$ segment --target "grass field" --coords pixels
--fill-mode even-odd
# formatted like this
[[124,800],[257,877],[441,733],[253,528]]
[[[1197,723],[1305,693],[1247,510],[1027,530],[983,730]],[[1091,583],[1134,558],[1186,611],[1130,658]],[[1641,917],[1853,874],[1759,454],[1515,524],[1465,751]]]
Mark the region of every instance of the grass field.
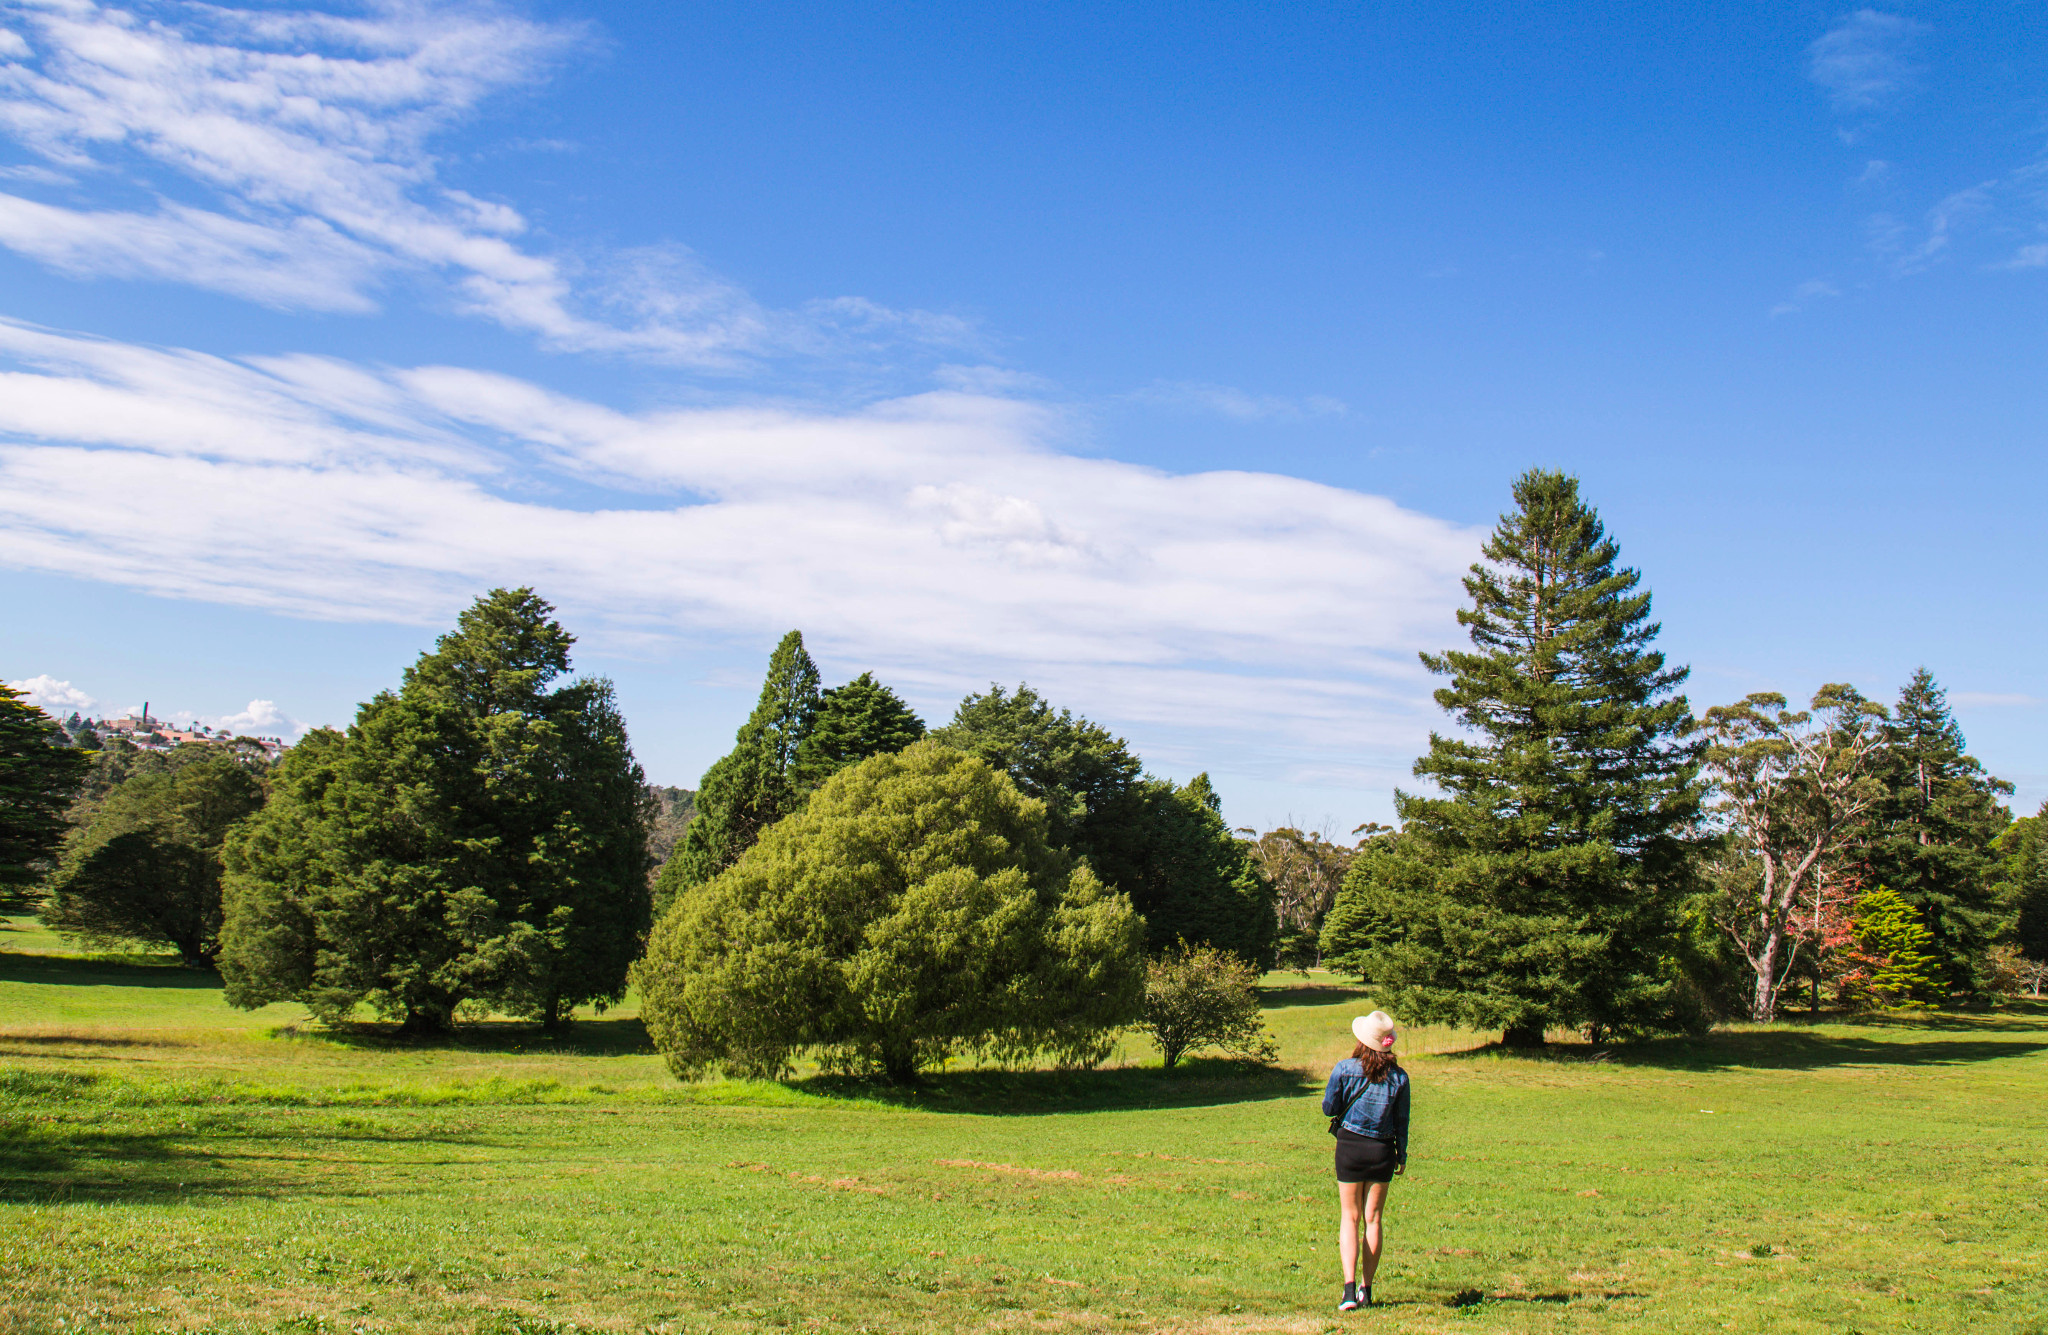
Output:
[[665,1075],[629,1010],[581,1023],[561,1042],[512,1024],[482,1024],[438,1045],[317,1031],[292,1007],[230,1012],[212,979],[146,959],[73,956],[19,918],[0,931],[0,1331],[557,1331],[924,1330],[2048,1332],[2048,1008],[1758,1029],[1527,1060],[1481,1050],[1477,1036],[1412,1029],[1402,1043],[1416,1086],[1412,1174],[1393,1185],[1380,1309],[1337,1315],[1329,1145],[1316,1098],[1364,995],[1330,982],[1271,977],[1268,1015],[1291,1070],[1261,1072],[1203,1060],[1168,1076],[1139,1042],[1094,1074],[953,1070],[908,1093],[829,1079],[680,1086]]

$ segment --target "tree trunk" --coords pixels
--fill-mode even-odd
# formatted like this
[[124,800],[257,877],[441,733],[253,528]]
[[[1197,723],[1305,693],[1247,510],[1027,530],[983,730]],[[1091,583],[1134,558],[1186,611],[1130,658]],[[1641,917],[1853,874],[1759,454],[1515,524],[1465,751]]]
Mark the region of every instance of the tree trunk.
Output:
[[564,1014],[561,1006],[559,993],[550,993],[541,1018],[542,1027],[550,1033],[560,1032],[565,1026],[567,1018]]
[[1772,930],[1767,934],[1764,944],[1755,964],[1755,982],[1752,1005],[1752,1020],[1766,1024],[1774,1018],[1779,984],[1777,969],[1782,935],[1782,931]]
[[1503,1046],[1510,1048],[1536,1048],[1544,1046],[1546,1042],[1544,1027],[1539,1023],[1524,1023],[1511,1026],[1504,1031]]

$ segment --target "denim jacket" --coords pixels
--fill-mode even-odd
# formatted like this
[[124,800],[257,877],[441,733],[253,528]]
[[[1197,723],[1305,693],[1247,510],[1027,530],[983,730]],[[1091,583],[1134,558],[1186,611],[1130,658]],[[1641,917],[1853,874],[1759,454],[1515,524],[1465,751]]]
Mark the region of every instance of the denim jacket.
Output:
[[1352,1133],[1393,1142],[1397,1164],[1405,1165],[1409,1143],[1410,1086],[1406,1072],[1397,1068],[1379,1083],[1366,1083],[1359,1060],[1346,1058],[1333,1068],[1323,1101],[1323,1115],[1333,1117],[1344,1111],[1341,1128]]

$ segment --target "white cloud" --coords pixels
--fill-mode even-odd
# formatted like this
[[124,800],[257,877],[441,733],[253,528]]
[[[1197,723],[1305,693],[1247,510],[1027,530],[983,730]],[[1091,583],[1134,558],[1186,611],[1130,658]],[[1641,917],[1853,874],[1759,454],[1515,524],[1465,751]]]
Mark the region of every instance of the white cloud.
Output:
[[[1060,451],[1071,425],[1056,409],[986,394],[940,391],[833,413],[774,404],[626,413],[498,375],[445,366],[387,370],[309,358],[235,360],[88,339],[0,321],[0,563],[309,617],[440,623],[487,586],[533,583],[582,629],[606,635],[768,635],[799,625],[826,655],[944,687],[1024,676],[1113,716],[1232,730],[1260,738],[1260,753],[1318,760],[1421,738],[1429,711],[1414,650],[1450,642],[1458,575],[1477,553],[1477,534],[1376,497],[1273,474],[1222,471],[1184,476]],[[602,499],[573,508],[553,499],[570,484]]]
[[1974,692],[1956,692],[1949,698],[1956,707],[1970,708],[2023,707],[2034,707],[2043,703],[2040,699],[2031,695],[2016,693]]
[[97,703],[94,697],[75,687],[71,682],[56,679],[46,674],[6,683],[10,688],[23,693],[26,701],[56,716],[66,715],[74,711],[91,711]]
[[1296,398],[1256,395],[1232,387],[1191,381],[1161,381],[1129,396],[1136,401],[1189,411],[1213,414],[1239,421],[1297,421],[1320,417],[1340,416],[1348,411],[1347,406],[1335,398],[1319,395]]
[[1905,54],[1913,38],[1926,30],[1924,25],[1898,14],[1864,8],[1844,18],[1808,48],[1808,77],[1827,92],[1832,107],[1839,113],[1871,111],[1909,84],[1914,74]]
[[[362,16],[167,3],[143,13],[77,0],[0,0],[0,8],[34,38],[0,43],[0,131],[77,179],[146,186],[152,205],[88,208],[0,193],[0,243],[72,275],[154,279],[194,285],[281,308],[359,312],[375,309],[380,289],[402,276],[443,280],[455,305],[566,350],[637,354],[705,367],[734,368],[761,354],[854,353],[886,345],[972,346],[973,329],[951,316],[890,310],[854,297],[814,302],[797,311],[772,311],[707,271],[682,247],[652,248],[583,263],[522,248],[527,222],[512,206],[472,196],[444,182],[430,142],[502,89],[527,86],[583,39],[578,29],[537,23],[483,6],[384,5]],[[206,207],[174,198],[197,187],[213,197]]]
[[274,701],[262,699],[251,700],[244,711],[222,716],[200,716],[200,721],[217,730],[226,730],[238,735],[275,736],[295,739],[308,730],[308,725],[289,717],[280,710]]

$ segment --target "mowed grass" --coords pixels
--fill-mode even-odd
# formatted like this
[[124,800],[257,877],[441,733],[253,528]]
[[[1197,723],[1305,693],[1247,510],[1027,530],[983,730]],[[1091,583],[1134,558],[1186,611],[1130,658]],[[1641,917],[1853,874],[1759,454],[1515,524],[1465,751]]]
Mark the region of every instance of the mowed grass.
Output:
[[513,1023],[481,1024],[442,1044],[401,1044],[372,1032],[319,1033],[291,1006],[249,1016],[225,1008],[213,980],[146,961],[62,956],[60,944],[26,931],[0,932],[0,1330],[437,1331],[1046,1330],[1383,1331],[2048,1331],[2048,1009],[1755,1029],[1524,1060],[1483,1049],[1480,1036],[1411,1029],[1403,1039],[1416,1087],[1412,1174],[1393,1184],[1380,1309],[1337,1315],[1329,1139],[1316,1103],[1328,1063],[1349,1047],[1344,1025],[1370,998],[1327,978],[1269,977],[1269,1016],[1291,1070],[1259,1071],[1210,1060],[1167,1074],[1135,1039],[1112,1068],[1084,1074],[950,1070],[909,1091],[827,1079],[679,1086],[648,1049],[628,1006],[554,1041]]

